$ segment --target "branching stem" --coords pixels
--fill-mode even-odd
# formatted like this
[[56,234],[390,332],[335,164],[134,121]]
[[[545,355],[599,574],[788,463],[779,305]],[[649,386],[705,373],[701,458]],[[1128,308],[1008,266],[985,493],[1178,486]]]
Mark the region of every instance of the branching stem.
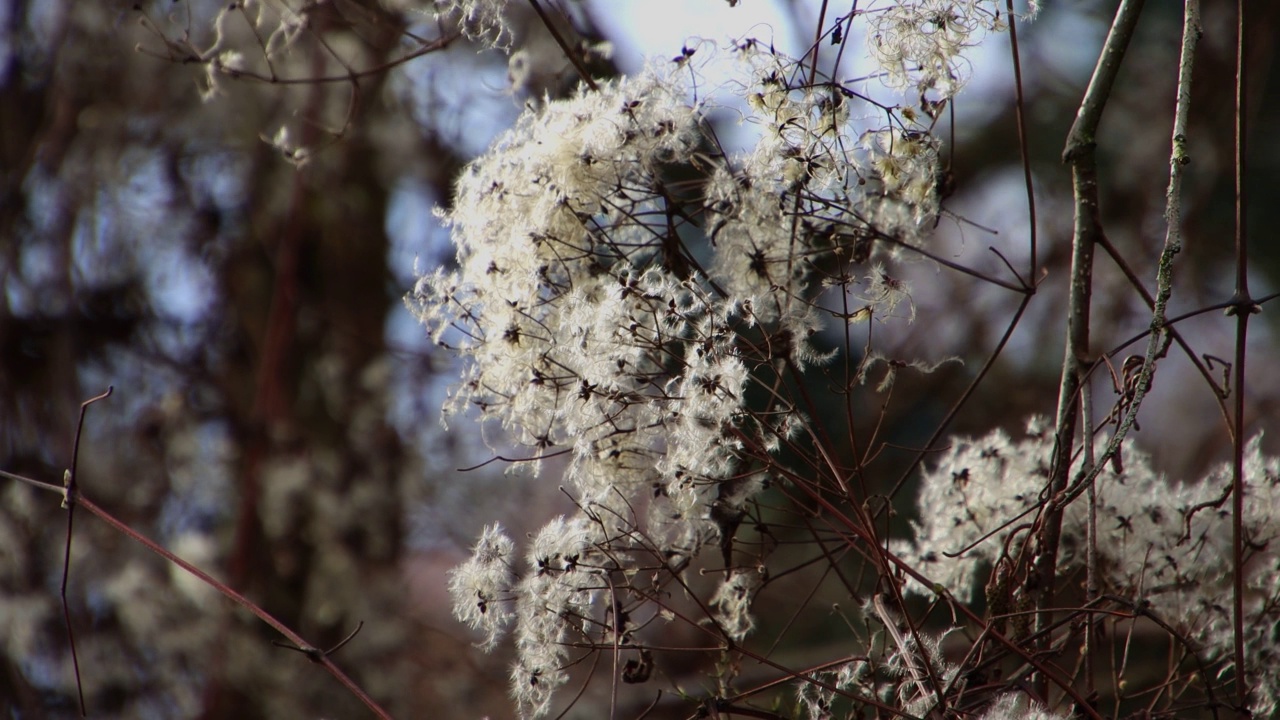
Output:
[[[1096,133],[1143,5],[1143,0],[1122,0],[1066,143],[1062,159],[1071,166],[1075,211],[1066,336],[1056,419],[1055,448],[1047,496],[1054,499],[1068,487],[1079,409],[1077,400],[1082,380],[1089,364],[1089,319],[1091,306],[1093,258],[1095,246],[1102,232],[1099,211],[1096,157]],[[1052,622],[1046,611],[1053,605],[1063,508],[1051,501],[1041,519],[1033,570],[1028,576],[1028,591],[1035,600],[1038,630]]]

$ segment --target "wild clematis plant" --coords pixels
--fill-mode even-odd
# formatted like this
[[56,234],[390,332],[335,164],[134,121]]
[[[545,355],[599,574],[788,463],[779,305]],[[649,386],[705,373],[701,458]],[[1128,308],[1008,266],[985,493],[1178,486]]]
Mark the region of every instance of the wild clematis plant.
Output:
[[[470,559],[449,576],[456,618],[482,632],[486,649],[509,637],[515,652],[510,684],[522,716],[547,716],[575,666],[611,658],[610,705],[616,710],[619,683],[644,683],[655,671],[655,652],[712,657],[696,680],[669,676],[675,697],[697,704],[700,715],[825,718],[862,716],[1024,718],[1100,716],[1083,690],[1048,657],[1079,651],[1085,688],[1093,688],[1094,612],[1104,601],[1127,620],[1150,617],[1182,645],[1173,662],[1200,661],[1196,672],[1173,671],[1158,705],[1202,691],[1214,703],[1209,670],[1239,638],[1215,593],[1227,583],[1219,559],[1241,545],[1216,518],[1223,496],[1213,480],[1174,490],[1128,445],[1083,490],[1054,484],[1090,472],[1074,448],[1074,424],[1033,419],[1022,442],[1001,433],[955,444],[929,464],[912,528],[894,527],[892,506],[823,425],[803,380],[844,361],[836,394],[887,393],[904,367],[929,372],[938,362],[894,358],[868,341],[857,359],[841,355],[822,334],[834,328],[850,348],[852,325],[898,327],[914,319],[915,306],[899,268],[920,256],[960,269],[928,251],[948,182],[937,123],[969,75],[968,49],[1008,27],[1007,5],[971,0],[906,0],[853,10],[826,37],[836,44],[858,21],[874,72],[854,82],[821,72],[817,50],[798,60],[750,38],[720,49],[702,40],[632,76],[592,82],[571,97],[532,106],[460,177],[452,207],[439,213],[457,248],[457,266],[421,276],[409,303],[435,340],[461,357],[462,376],[444,406],[446,419],[474,414],[492,445],[521,445],[532,467],[553,456],[564,460],[564,484],[577,512],[553,520],[531,538],[523,557],[498,525],[487,526]],[[786,665],[772,659],[776,645],[751,643],[763,624],[791,626],[829,584],[840,589],[829,614],[851,636],[818,665]],[[1265,511],[1251,515],[1246,643],[1258,659],[1251,669],[1267,683],[1276,590],[1268,551],[1275,523]],[[467,33],[511,50],[502,2],[444,2],[461,17]],[[1088,600],[1056,626],[1038,571],[1047,566],[1055,585],[1088,568]],[[713,117],[733,113],[749,127],[755,143],[740,153],[724,149]],[[1277,469],[1254,446],[1248,482],[1269,494]],[[773,588],[813,567],[823,568],[802,601]],[[1122,415],[1143,383],[1140,363],[1127,365]],[[914,596],[929,596],[946,621],[925,627]],[[680,626],[698,639],[675,644],[661,640],[667,626]],[[1274,708],[1274,690],[1259,689],[1259,708]],[[713,63],[735,79],[709,83]],[[748,663],[774,672],[766,679],[749,675]],[[848,401],[849,445],[857,442]],[[770,591],[773,614],[758,611]],[[772,710],[751,702],[768,693]]]
[[[752,151],[731,157],[720,149],[707,118],[713,98],[693,99],[698,72],[689,49],[676,60],[528,112],[461,177],[453,209],[442,214],[458,248],[458,270],[434,272],[420,279],[412,304],[437,340],[465,358],[462,382],[448,399],[446,417],[475,409],[481,422],[540,457],[567,454],[565,479],[582,513],[541,534],[525,567],[517,570],[495,528],[488,529],[472,560],[450,580],[459,618],[485,631],[489,646],[508,623],[514,623],[519,662],[512,682],[523,710],[534,716],[547,710],[552,690],[564,682],[570,637],[628,630],[598,615],[625,587],[631,567],[654,567],[678,575],[707,544],[729,541],[749,502],[774,479],[774,453],[803,434],[806,420],[797,403],[776,389],[783,376],[829,360],[811,341],[825,324],[821,298],[833,286],[853,295],[860,306],[850,322],[892,312],[908,293],[871,254],[876,241],[921,242],[937,211],[938,142],[922,130],[860,128],[850,118],[855,93],[835,82],[809,83],[796,62],[749,40],[727,52],[744,80],[730,87],[744,93],[759,140]],[[762,569],[729,567],[709,602],[716,631],[736,643],[752,629],[750,606]],[[495,587],[503,572],[519,572],[525,579]]]
[[[1230,656],[1233,640],[1226,600],[1230,597],[1232,534],[1224,499],[1230,487],[1230,467],[1219,466],[1195,482],[1173,482],[1153,469],[1148,455],[1125,446],[1118,464],[1108,464],[1096,482],[1094,537],[1090,539],[1090,516],[1086,503],[1069,505],[1063,529],[1066,545],[1073,550],[1063,558],[1062,573],[1078,572],[1086,562],[1085,547],[1094,546],[1101,591],[1139,599],[1143,611],[1177,629],[1187,643],[1204,650],[1203,659],[1218,660]],[[995,567],[984,592],[990,604],[1026,608],[1013,584],[1002,581],[1027,543],[1028,517],[1041,506],[1053,443],[1052,425],[1043,417],[1029,419],[1024,437],[1016,440],[1001,430],[977,439],[959,438],[923,478],[918,502],[923,511],[914,525],[915,539],[894,542],[894,553],[939,585],[961,595],[982,590],[982,569]],[[1251,492],[1243,524],[1248,540],[1245,621],[1250,670],[1259,678],[1256,711],[1267,716],[1276,710],[1280,683],[1280,641],[1271,630],[1279,622],[1280,572],[1280,459],[1263,455],[1259,435],[1245,448],[1244,471]],[[908,586],[914,592],[932,594],[935,588],[915,583]]]

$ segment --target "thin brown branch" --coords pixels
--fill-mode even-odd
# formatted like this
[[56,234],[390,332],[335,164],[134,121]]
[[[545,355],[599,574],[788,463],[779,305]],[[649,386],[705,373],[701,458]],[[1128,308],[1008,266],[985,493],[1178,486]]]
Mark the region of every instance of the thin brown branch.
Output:
[[78,456],[86,412],[90,405],[106,398],[112,394],[114,388],[109,386],[106,391],[81,403],[73,444],[71,468],[64,473],[63,506],[68,511],[65,538],[63,570],[60,587],[60,599],[71,652],[78,696],[80,715],[87,718],[87,708],[84,696],[74,632],[67,600],[67,588],[69,577],[75,503],[73,499],[77,492]]
[[1029,255],[1027,276],[1034,286],[1038,263],[1037,219],[1024,111],[1025,105],[1017,31],[1016,15],[1014,11],[1013,0],[1006,0],[1012,66],[1014,74],[1015,120],[1018,132],[1019,150],[1027,198],[1028,218],[1028,235]]
[[[363,623],[349,636],[327,651],[319,651],[294,631],[238,592],[119,520],[85,496],[79,489],[75,480],[78,454],[84,419],[88,406],[109,396],[114,388],[110,388],[105,392],[82,403],[74,445],[72,468],[65,473],[65,487],[59,488],[68,511],[67,536],[64,557],[64,568],[60,591],[64,617],[67,627],[79,694],[81,715],[88,717],[80,680],[79,667],[66,597],[69,572],[73,512],[76,506],[81,506],[119,532],[171,563],[181,568],[253,614],[283,635],[293,646],[314,662],[321,665],[378,717],[389,720],[391,716],[359,686],[331,661],[329,655],[341,648],[358,632]],[[44,490],[58,487],[48,483],[30,481]]]
[[1246,642],[1244,626],[1245,602],[1245,551],[1244,504],[1246,489],[1243,471],[1244,437],[1244,403],[1245,395],[1248,322],[1251,315],[1261,311],[1250,295],[1248,284],[1248,249],[1247,226],[1248,212],[1246,176],[1247,166],[1247,57],[1248,1],[1238,0],[1237,5],[1234,129],[1235,234],[1236,284],[1231,313],[1236,316],[1236,336],[1234,362],[1235,377],[1233,410],[1234,422],[1232,465],[1233,604],[1232,611],[1234,668],[1238,717],[1252,717],[1249,707],[1249,668],[1246,663]]
[[555,26],[556,25],[538,0],[528,0],[531,6],[537,14],[544,25],[565,56],[573,65],[582,80],[591,90],[596,91],[600,88],[590,74],[578,53],[573,49]]
[[122,534],[190,574],[216,590],[221,594],[250,612],[282,635],[295,646],[304,652],[310,660],[322,666],[379,718],[390,720],[391,716],[346,674],[323,652],[311,653],[306,651],[315,647],[290,628],[243,595],[124,523],[77,491],[71,497],[71,502],[84,508]]

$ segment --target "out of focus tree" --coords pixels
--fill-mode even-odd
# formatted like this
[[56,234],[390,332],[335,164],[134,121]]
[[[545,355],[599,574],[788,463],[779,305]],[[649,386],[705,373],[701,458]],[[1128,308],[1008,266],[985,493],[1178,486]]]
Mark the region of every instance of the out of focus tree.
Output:
[[[425,226],[393,218],[443,199],[468,152],[448,74],[502,78],[506,67],[475,56],[453,21],[435,21],[416,7],[386,3],[15,2],[4,5],[0,38],[0,288],[0,467],[34,477],[60,477],[69,455],[79,399],[112,384],[118,393],[91,412],[79,466],[81,488],[126,522],[217,575],[320,646],[331,646],[364,622],[341,659],[362,686],[397,715],[412,716],[465,662],[467,641],[448,628],[431,635],[413,593],[410,521],[435,490],[428,474],[453,471],[452,450],[420,412],[435,375],[432,357],[396,329],[414,251],[437,263]],[[351,695],[296,654],[272,645],[269,629],[99,523],[79,520],[68,595],[86,701],[94,717],[350,717],[362,712]],[[6,715],[57,718],[75,710],[77,693],[58,596],[64,513],[25,486],[5,484],[0,519],[0,615],[5,642],[0,692]],[[510,113],[513,100],[492,92],[492,112]]]

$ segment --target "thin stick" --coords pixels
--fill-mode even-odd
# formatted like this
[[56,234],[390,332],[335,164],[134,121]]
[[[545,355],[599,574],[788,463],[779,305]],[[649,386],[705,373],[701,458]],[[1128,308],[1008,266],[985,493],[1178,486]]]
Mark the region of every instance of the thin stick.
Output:
[[86,411],[88,406],[111,395],[114,387],[109,386],[104,393],[84,401],[81,405],[73,446],[71,468],[64,473],[63,507],[68,510],[64,551],[64,563],[60,589],[61,604],[71,652],[76,683],[81,717],[88,717],[84,695],[73,628],[67,600],[67,590],[70,563],[75,503],[73,499],[77,492],[77,478],[78,454]]
[[[1092,604],[1098,597],[1100,590],[1098,563],[1097,502],[1096,488],[1091,482],[1087,487],[1086,554],[1086,604]],[[1082,470],[1089,473],[1095,465],[1093,434],[1093,396],[1090,383],[1085,381],[1081,389],[1081,413],[1084,426],[1082,430],[1084,458]],[[1096,618],[1091,614],[1086,617],[1084,638],[1082,642],[1081,652],[1083,660],[1085,690],[1087,695],[1093,695],[1095,691],[1095,656],[1098,650],[1094,642]]]
[[1201,35],[1199,11],[1199,0],[1187,0],[1185,7],[1182,48],[1179,66],[1178,86],[1170,154],[1170,176],[1166,194],[1166,234],[1157,272],[1157,289],[1144,362],[1132,403],[1099,461],[1100,466],[1119,450],[1119,446],[1135,423],[1139,408],[1149,389],[1156,359],[1161,356],[1168,345],[1167,330],[1167,308],[1172,290],[1172,274],[1174,257],[1182,250],[1180,197],[1184,167],[1191,162],[1187,150],[1188,117],[1191,99],[1191,84],[1195,47]]
[[311,660],[321,665],[380,719],[391,720],[391,716],[384,710],[331,660],[327,652],[317,651],[296,632],[241,594],[189,562],[183,559],[116,518],[103,508],[77,492],[70,498],[73,503],[81,506],[121,533],[204,582],[226,597],[247,610],[284,636]]
[[598,86],[577,54],[557,29],[552,20],[538,0],[529,0],[530,4],[537,14],[546,28],[565,56],[573,65],[580,77],[589,88],[594,91],[598,91]]
[[1247,1],[1237,0],[1237,40],[1236,55],[1234,179],[1235,183],[1235,228],[1236,286],[1233,300],[1235,305],[1228,313],[1236,315],[1236,336],[1234,366],[1235,376],[1233,406],[1234,422],[1232,472],[1233,592],[1233,608],[1232,612],[1237,713],[1239,717],[1253,717],[1248,705],[1249,687],[1246,662],[1244,626],[1245,566],[1244,548],[1247,541],[1244,528],[1244,499],[1246,487],[1243,475],[1245,374],[1248,322],[1250,315],[1260,312],[1260,308],[1250,296],[1248,282],[1246,168],[1247,154],[1247,116],[1246,15]]
[[1013,0],[1006,0],[1012,62],[1014,74],[1015,117],[1027,199],[1029,230],[1029,267],[1027,276],[1034,286],[1038,263],[1037,220],[1024,112],[1024,99],[1020,60]]

